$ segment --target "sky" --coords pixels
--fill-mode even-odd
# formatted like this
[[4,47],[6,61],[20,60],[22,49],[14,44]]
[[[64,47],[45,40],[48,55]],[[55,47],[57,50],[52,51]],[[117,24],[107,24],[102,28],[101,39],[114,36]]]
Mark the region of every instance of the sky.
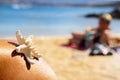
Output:
[[73,3],[77,4],[75,3],[80,4],[100,4],[109,2],[114,1],[120,1],[120,0],[0,0],[0,2],[10,2],[8,3],[15,2],[33,2],[46,3],[70,3],[75,4]]

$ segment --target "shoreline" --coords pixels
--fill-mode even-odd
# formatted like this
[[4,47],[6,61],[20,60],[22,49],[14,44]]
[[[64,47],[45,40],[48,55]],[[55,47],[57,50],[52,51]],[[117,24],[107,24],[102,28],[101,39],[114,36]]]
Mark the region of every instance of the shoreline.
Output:
[[[34,39],[39,40],[53,40],[57,39],[57,40],[61,39],[65,39],[70,40],[68,39],[72,38],[72,35],[70,35],[64,36],[66,35],[58,36],[54,35],[44,36],[37,36],[33,35],[33,39],[36,40]],[[120,40],[120,33],[117,34],[113,33],[111,35],[111,38],[112,36],[111,40]],[[4,37],[0,37],[0,40],[5,40],[3,39],[8,40],[16,40],[16,34],[13,38],[13,36]],[[26,37],[30,35],[28,35],[23,36]]]
[[[70,36],[34,36],[33,34],[33,38],[38,39],[61,39],[68,38],[68,39],[72,37]],[[3,39],[16,39],[16,37],[4,37],[0,38],[0,40]],[[26,36],[25,35],[25,37],[26,37]]]

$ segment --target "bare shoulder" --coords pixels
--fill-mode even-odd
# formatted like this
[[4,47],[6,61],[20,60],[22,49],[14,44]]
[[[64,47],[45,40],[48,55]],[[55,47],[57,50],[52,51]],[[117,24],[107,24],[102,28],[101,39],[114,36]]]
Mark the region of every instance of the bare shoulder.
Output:
[[56,74],[54,72],[50,66],[46,63],[42,57],[39,58],[39,60],[35,60],[35,63],[34,64],[30,64],[27,62],[26,61],[24,56],[20,54],[17,54],[15,50],[15,46],[17,46],[17,43],[15,41],[1,40],[0,41],[0,80],[57,80]]
[[85,31],[88,32],[97,30],[97,27],[87,27]]
[[109,35],[111,35],[111,31],[108,29],[104,31],[104,34]]

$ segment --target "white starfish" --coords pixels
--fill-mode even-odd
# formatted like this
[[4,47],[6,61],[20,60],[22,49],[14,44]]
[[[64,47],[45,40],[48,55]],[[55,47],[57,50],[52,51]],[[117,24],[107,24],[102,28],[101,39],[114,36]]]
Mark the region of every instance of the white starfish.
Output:
[[19,45],[20,46],[16,47],[16,51],[19,53],[23,53],[25,56],[28,62],[33,64],[34,62],[34,57],[37,58],[41,57],[40,53],[33,47],[33,36],[31,36],[31,35],[25,38],[26,37],[23,37],[21,33],[19,32],[21,31],[17,31],[16,33],[16,37],[19,44]]

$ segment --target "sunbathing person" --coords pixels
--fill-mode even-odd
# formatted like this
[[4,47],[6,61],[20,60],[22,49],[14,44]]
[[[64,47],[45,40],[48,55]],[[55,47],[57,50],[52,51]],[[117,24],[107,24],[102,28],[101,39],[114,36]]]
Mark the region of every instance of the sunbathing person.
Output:
[[103,43],[109,45],[110,45],[110,40],[109,42],[110,35],[109,37],[110,32],[109,25],[111,21],[112,17],[108,14],[104,14],[102,15],[101,15],[99,19],[99,23],[98,27],[92,28],[94,27],[90,27],[86,28],[85,33],[72,33],[72,39],[70,39],[69,44],[70,45],[76,45],[74,46],[79,47],[80,43],[81,45],[83,41],[84,43],[84,40],[90,38],[88,39],[93,39],[93,37],[91,37],[93,36],[89,37],[90,35],[94,35],[94,40],[92,41],[97,42],[99,42],[103,44]]
[[111,15],[109,14],[102,14],[99,18],[99,22],[98,27],[92,28],[94,27],[90,27],[86,28],[85,33],[80,34],[78,33],[72,33],[72,39],[70,39],[68,45],[70,45],[79,49],[80,48],[82,47],[87,48],[92,48],[96,45],[94,44],[100,44],[106,46],[111,47],[111,39],[110,41],[111,37],[110,34],[111,36],[111,34],[109,26],[112,19]]

